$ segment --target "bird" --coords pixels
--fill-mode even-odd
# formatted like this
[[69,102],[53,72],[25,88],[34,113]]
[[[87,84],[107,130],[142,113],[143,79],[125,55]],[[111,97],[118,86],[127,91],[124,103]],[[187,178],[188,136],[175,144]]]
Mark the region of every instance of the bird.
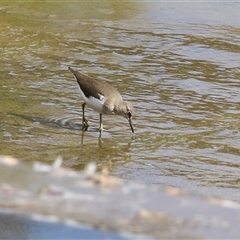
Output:
[[132,124],[132,117],[134,114],[134,108],[130,102],[124,101],[121,95],[118,90],[107,82],[96,79],[81,73],[76,70],[74,70],[70,67],[68,67],[69,71],[73,74],[77,81],[81,97],[83,98],[82,109],[82,131],[88,131],[89,124],[85,116],[85,108],[86,104],[94,110],[100,114],[100,123],[99,128],[100,136],[103,129],[102,116],[104,114],[114,114],[119,115],[124,117],[128,120],[132,133],[135,133]]

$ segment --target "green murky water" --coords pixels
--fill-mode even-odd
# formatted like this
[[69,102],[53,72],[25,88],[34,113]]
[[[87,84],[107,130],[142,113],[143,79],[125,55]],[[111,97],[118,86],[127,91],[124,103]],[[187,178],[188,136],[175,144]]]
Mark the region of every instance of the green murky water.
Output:
[[[10,1],[0,3],[0,56],[1,68],[0,91],[0,153],[14,156],[28,162],[39,161],[50,163],[59,155],[63,156],[64,166],[79,170],[89,162],[96,161],[100,169],[107,166],[112,175],[151,184],[170,185],[197,192],[210,194],[239,201],[240,149],[240,119],[240,87],[240,28],[239,3],[184,3],[104,1],[98,2],[20,2]],[[96,130],[99,123],[99,115],[88,108],[86,113],[91,123],[90,131],[82,135],[81,130],[81,100],[75,80],[67,69],[69,65],[89,75],[107,80],[119,89],[125,100],[131,101],[135,107],[136,113],[133,123],[136,133],[132,135],[127,121],[120,117],[104,116],[103,121],[105,130],[100,141]]]

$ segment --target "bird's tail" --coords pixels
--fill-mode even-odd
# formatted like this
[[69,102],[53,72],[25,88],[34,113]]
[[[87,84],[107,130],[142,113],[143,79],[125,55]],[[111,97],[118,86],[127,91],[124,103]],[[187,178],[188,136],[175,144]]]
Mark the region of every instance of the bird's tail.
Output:
[[68,67],[68,69],[74,76],[75,74],[75,70],[74,70],[70,67]]

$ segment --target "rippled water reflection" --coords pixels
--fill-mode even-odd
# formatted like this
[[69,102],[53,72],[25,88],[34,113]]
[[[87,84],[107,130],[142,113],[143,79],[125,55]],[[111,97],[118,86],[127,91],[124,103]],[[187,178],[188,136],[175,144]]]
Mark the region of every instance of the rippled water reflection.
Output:
[[[201,193],[209,193],[239,201],[238,191],[240,156],[239,142],[240,138],[239,130],[240,94],[239,86],[240,72],[240,37],[239,15],[237,11],[238,3],[187,4],[167,3],[126,3],[104,4],[99,8],[98,4],[89,6],[88,3],[66,3],[56,4],[57,8],[50,4],[46,13],[30,4],[12,6],[6,3],[1,7],[1,16],[7,16],[6,20],[1,26],[2,37],[0,41],[2,69],[1,92],[1,137],[1,154],[10,154],[28,161],[40,160],[48,163],[58,155],[63,155],[65,166],[80,169],[89,161],[96,161],[100,169],[107,166],[112,174],[124,178],[150,183],[176,186]],[[127,121],[120,117],[103,116],[105,130],[100,141],[97,130],[100,116],[87,108],[87,115],[91,123],[90,131],[82,135],[81,128],[81,101],[75,80],[66,68],[70,65],[88,74],[108,80],[122,92],[125,99],[132,102],[136,109],[136,116],[132,122],[137,134],[132,135]],[[231,11],[231,16],[226,16],[225,11]],[[198,12],[199,6],[206,14]],[[33,20],[27,21],[27,16]]]

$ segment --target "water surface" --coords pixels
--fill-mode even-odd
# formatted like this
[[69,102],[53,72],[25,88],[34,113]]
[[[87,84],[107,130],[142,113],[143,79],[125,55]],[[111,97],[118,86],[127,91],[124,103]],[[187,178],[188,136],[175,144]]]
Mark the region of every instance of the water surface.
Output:
[[[240,94],[239,82],[240,76],[240,30],[239,3],[225,2],[198,3],[162,2],[118,2],[106,1],[90,3],[82,2],[26,3],[6,2],[0,4],[1,29],[0,50],[1,57],[0,104],[0,153],[14,156],[28,162],[39,161],[50,163],[59,155],[63,156],[64,166],[79,170],[90,161],[96,161],[100,170],[107,167],[112,175],[145,183],[179,187],[202,194],[209,194],[239,201],[240,150],[239,146],[240,136],[239,132]],[[127,120],[116,116],[104,116],[103,121],[105,130],[99,141],[97,129],[100,115],[88,108],[86,114],[91,124],[89,132],[81,133],[81,101],[76,82],[68,70],[67,66],[72,66],[86,74],[108,81],[119,89],[125,100],[131,101],[137,111],[133,121],[136,134],[132,135]]]

